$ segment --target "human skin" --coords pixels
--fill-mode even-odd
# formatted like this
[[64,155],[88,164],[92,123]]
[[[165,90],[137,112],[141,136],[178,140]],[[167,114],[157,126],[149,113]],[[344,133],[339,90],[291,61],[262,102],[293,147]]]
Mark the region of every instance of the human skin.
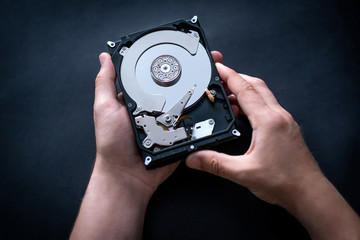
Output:
[[148,201],[156,189],[177,167],[177,163],[150,171],[145,170],[143,162],[138,153],[134,135],[126,108],[122,99],[117,93],[115,82],[116,75],[110,55],[103,52],[99,57],[101,68],[96,78],[95,84],[94,119],[97,153],[94,168],[70,239],[140,239],[142,234],[143,221]]
[[[138,153],[129,117],[121,94],[117,94],[115,82],[116,74],[109,54],[103,52],[99,57],[101,68],[96,78],[95,84],[94,119],[97,153],[94,168],[76,221],[70,239],[141,239],[144,216],[149,199],[157,188],[176,168],[178,163],[149,171],[145,169],[144,164]],[[220,53],[213,52],[214,62],[221,61],[222,57]]]
[[281,206],[298,219],[305,227],[313,239],[360,239],[360,219],[335,188],[322,173],[301,135],[299,126],[288,112],[280,106],[276,99],[263,80],[238,73],[220,63],[216,63],[216,67],[228,90],[233,95],[229,96],[232,102],[237,102],[239,108],[248,118],[253,129],[250,147],[244,155],[238,156],[232,156],[208,150],[197,152],[188,156],[186,160],[187,166],[214,174],[232,181],[246,187],[259,198],[267,202]]
[[[230,156],[212,151],[200,151],[190,155],[185,162],[189,167],[209,172],[228,179],[246,187],[262,200],[282,206],[299,219],[314,239],[359,239],[359,218],[328,180],[324,177],[302,138],[298,127],[291,115],[280,106],[264,82],[256,78],[239,74],[221,64],[222,56],[219,52],[211,52],[229,96],[233,111],[236,115],[241,112],[247,115],[253,128],[252,143],[247,153],[241,156]],[[177,163],[150,171],[145,169],[143,162],[138,153],[129,117],[121,95],[117,95],[115,83],[115,71],[109,54],[103,53],[100,56],[101,69],[95,80],[94,118],[97,154],[93,171],[76,221],[70,239],[141,239],[144,217],[148,202],[156,189],[177,167]]]

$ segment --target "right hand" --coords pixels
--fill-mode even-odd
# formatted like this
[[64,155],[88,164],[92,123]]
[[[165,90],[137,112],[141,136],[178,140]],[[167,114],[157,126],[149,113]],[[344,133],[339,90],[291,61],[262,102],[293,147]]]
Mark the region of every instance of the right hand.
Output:
[[273,204],[277,204],[286,208],[287,204],[291,201],[314,181],[324,178],[318,166],[306,145],[301,135],[299,127],[290,114],[280,106],[276,99],[265,83],[260,79],[237,73],[233,70],[220,63],[216,63],[217,70],[229,91],[233,94],[228,97],[232,103],[236,100],[238,107],[248,118],[253,129],[251,145],[246,153],[240,156],[233,156],[208,150],[199,151],[187,156],[186,163],[188,167],[205,171],[230,180],[246,187],[258,197],[263,200]]

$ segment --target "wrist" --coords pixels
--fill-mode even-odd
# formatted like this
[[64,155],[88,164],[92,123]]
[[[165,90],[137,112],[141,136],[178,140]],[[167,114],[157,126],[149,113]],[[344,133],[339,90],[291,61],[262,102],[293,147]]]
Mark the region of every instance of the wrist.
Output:
[[107,164],[104,164],[103,159],[96,158],[94,169],[89,182],[84,199],[81,206],[80,212],[72,233],[71,239],[115,239],[121,236],[125,239],[141,239],[142,230],[144,218],[148,202],[151,196],[151,192],[137,184],[124,174],[118,169],[109,169]]
[[357,239],[360,235],[359,227],[360,223],[358,216],[356,214],[346,202],[341,195],[336,189],[322,173],[319,171],[308,176],[304,177],[302,181],[295,187],[283,207],[290,213],[297,218],[302,225],[306,228],[312,239]]
[[285,201],[282,203],[282,207],[283,207],[292,214],[296,215],[297,212],[302,211],[306,203],[312,203],[318,199],[324,192],[329,191],[331,185],[323,174],[322,174],[320,170],[308,174],[296,182],[292,185],[288,186],[289,189],[286,196],[284,197]]
[[97,155],[95,162],[94,168],[91,177],[91,179],[102,182],[104,184],[115,191],[121,190],[123,194],[125,193],[130,195],[135,199],[133,200],[139,199],[146,200],[146,204],[149,201],[152,195],[155,190],[145,183],[127,168],[115,163],[120,161],[119,159],[113,160],[109,159],[105,159],[104,157]]

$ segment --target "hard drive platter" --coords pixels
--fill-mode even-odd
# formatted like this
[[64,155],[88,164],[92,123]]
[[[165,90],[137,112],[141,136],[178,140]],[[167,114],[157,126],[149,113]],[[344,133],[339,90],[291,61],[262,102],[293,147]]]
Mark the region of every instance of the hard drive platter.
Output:
[[240,136],[240,132],[236,129],[234,116],[229,102],[214,64],[204,33],[196,16],[189,20],[180,20],[123,37],[118,41],[108,41],[107,43],[117,75],[120,90],[124,95],[125,102],[136,138],[137,144],[145,165],[148,169],[162,166],[184,158],[191,152],[213,146]]

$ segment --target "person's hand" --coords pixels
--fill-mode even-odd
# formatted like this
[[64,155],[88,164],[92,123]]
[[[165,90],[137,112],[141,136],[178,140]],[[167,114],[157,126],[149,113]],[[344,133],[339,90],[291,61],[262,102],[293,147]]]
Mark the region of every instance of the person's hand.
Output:
[[322,176],[321,172],[319,168],[307,147],[302,138],[299,127],[290,114],[280,106],[276,99],[265,83],[260,79],[237,73],[231,69],[217,62],[217,69],[226,87],[233,95],[228,96],[232,103],[238,102],[238,107],[248,118],[253,129],[251,145],[246,153],[240,156],[231,156],[213,151],[206,150],[197,152],[188,156],[186,163],[189,167],[206,171],[221,176],[246,187],[261,199],[274,204],[285,206],[288,199],[293,192],[300,191],[304,183],[304,178],[307,181]]
[[132,127],[122,96],[117,94],[115,81],[116,73],[110,55],[104,52],[99,56],[101,67],[95,81],[94,122],[95,126],[96,146],[97,150],[95,164],[80,210],[71,235],[71,239],[141,239],[144,218],[148,202],[156,189],[177,167],[177,163],[153,170],[146,170],[143,162],[138,152]]
[[128,113],[121,94],[118,97],[115,83],[116,73],[110,55],[106,53],[102,53],[99,57],[101,65],[101,68],[96,78],[95,83],[94,117],[96,141],[97,154],[95,167],[94,171],[98,171],[102,174],[106,174],[111,175],[131,185],[136,189],[147,192],[151,195],[155,191],[159,184],[163,182],[177,167],[177,163],[153,170],[146,170],[143,161],[140,156],[136,145],[134,133],[132,129]]
[[360,221],[357,215],[346,202],[335,188],[322,173],[302,138],[299,127],[290,114],[280,106],[273,94],[262,80],[239,73],[217,62],[217,70],[223,80],[235,113],[242,112],[247,116],[253,129],[252,141],[248,150],[244,155],[234,156],[207,150],[197,152],[189,155],[186,161],[187,166],[214,174],[230,180],[246,187],[259,198],[273,204],[277,204],[283,207],[292,214],[302,223],[309,233],[312,239],[360,239]]

